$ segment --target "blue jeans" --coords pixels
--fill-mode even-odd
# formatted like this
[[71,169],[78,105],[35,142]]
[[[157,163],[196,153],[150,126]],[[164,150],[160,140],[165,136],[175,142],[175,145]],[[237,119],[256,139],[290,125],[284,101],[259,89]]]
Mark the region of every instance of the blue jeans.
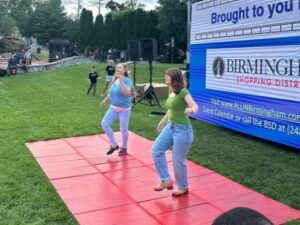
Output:
[[157,171],[161,181],[168,181],[171,179],[169,173],[166,160],[165,153],[172,146],[172,155],[173,165],[175,176],[176,182],[178,187],[184,189],[188,188],[187,174],[186,161],[186,157],[189,149],[193,140],[193,131],[191,125],[185,125],[175,124],[168,122],[153,144],[152,149],[152,155],[155,165]]
[[117,145],[112,128],[111,127],[112,122],[119,118],[120,122],[120,129],[122,136],[122,143],[121,147],[126,148],[127,148],[128,138],[128,130],[129,120],[131,112],[131,110],[118,112],[115,110],[110,106],[103,119],[102,120],[102,127],[108,137],[110,141],[112,146],[116,146]]

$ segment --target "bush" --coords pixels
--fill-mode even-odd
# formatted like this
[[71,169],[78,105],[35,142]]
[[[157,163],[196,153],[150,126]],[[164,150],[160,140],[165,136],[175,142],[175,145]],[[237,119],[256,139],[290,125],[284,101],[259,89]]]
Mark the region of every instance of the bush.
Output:
[[0,53],[1,53],[5,52],[8,46],[8,40],[4,39],[1,39],[0,42]]
[[22,40],[12,39],[8,39],[4,37],[4,38],[0,40],[0,53],[9,52],[18,52],[24,49],[25,45],[24,41]]

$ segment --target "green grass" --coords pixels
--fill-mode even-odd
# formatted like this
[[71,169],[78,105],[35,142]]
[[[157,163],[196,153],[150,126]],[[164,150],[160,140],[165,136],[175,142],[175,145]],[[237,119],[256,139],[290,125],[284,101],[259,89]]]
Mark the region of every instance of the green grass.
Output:
[[37,48],[33,48],[33,51],[32,52],[34,60],[43,61],[44,61],[48,62],[49,58],[49,53],[48,49],[45,49],[41,50],[41,51],[38,55],[37,50]]
[[[86,95],[87,85],[87,76],[90,66],[83,65],[70,68],[33,74],[14,76],[7,78],[0,78],[0,197],[0,224],[7,225],[34,224],[55,224],[59,225],[76,224],[76,222],[62,202],[35,160],[25,146],[25,141],[40,140],[102,133],[100,122],[106,110],[99,108],[101,98],[99,94],[95,97]],[[299,151],[294,151],[288,148],[195,120],[193,122],[195,140],[189,155],[190,159],[219,173],[270,197],[300,210],[300,166]],[[131,119],[130,130],[153,140],[157,135],[156,126],[161,116],[147,116],[153,109],[144,105],[138,104],[133,110]],[[148,81],[148,65],[142,65],[137,67],[137,83],[144,83]],[[171,65],[154,65],[154,82],[163,82],[165,69]],[[97,65],[98,71],[104,70],[105,64]],[[105,78],[101,78],[98,94],[101,90]],[[297,225],[300,221],[293,221],[288,225]]]

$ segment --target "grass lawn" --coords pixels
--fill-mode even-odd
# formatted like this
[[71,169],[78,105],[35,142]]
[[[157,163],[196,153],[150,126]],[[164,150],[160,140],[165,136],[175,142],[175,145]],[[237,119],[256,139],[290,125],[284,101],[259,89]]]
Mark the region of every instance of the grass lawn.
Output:
[[33,49],[32,53],[35,59],[36,60],[40,61],[44,61],[48,62],[49,58],[49,50],[47,49],[40,50],[42,51],[38,54],[37,52],[37,48],[33,48]]
[[[96,97],[86,96],[86,92],[88,83],[87,76],[90,66],[82,65],[70,68],[24,75],[0,78],[0,198],[0,224],[7,225],[44,225],[55,224],[59,225],[76,224],[75,220],[68,211],[50,183],[31,154],[25,146],[25,142],[29,141],[95,134],[103,132],[100,126],[100,121],[106,111],[98,107],[102,98],[98,93]],[[266,141],[244,135],[199,121],[193,119],[195,141],[189,154],[190,159],[248,187],[300,210],[300,152]],[[153,109],[139,103],[133,110],[131,119],[130,130],[153,140],[157,135],[156,126],[161,116],[147,116]],[[171,65],[154,65],[154,82],[164,82],[164,71]],[[144,83],[148,81],[148,65],[142,65],[137,67],[137,83]],[[97,65],[98,71],[104,70],[105,64]],[[104,81],[104,76],[100,81],[99,94]],[[290,225],[300,224],[299,220],[290,223]],[[117,123],[113,126],[117,129]],[[184,67],[180,65],[176,67]]]

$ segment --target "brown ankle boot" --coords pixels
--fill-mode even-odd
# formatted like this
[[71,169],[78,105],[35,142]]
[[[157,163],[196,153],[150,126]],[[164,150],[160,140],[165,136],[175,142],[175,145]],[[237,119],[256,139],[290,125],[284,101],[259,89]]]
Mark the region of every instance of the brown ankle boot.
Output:
[[157,191],[161,191],[165,189],[170,190],[174,189],[173,188],[173,184],[172,181],[163,181],[158,185],[160,186],[155,187],[154,190]]
[[188,194],[188,189],[186,188],[187,189],[179,188],[178,189],[178,190],[173,192],[172,195],[174,197],[178,197]]

